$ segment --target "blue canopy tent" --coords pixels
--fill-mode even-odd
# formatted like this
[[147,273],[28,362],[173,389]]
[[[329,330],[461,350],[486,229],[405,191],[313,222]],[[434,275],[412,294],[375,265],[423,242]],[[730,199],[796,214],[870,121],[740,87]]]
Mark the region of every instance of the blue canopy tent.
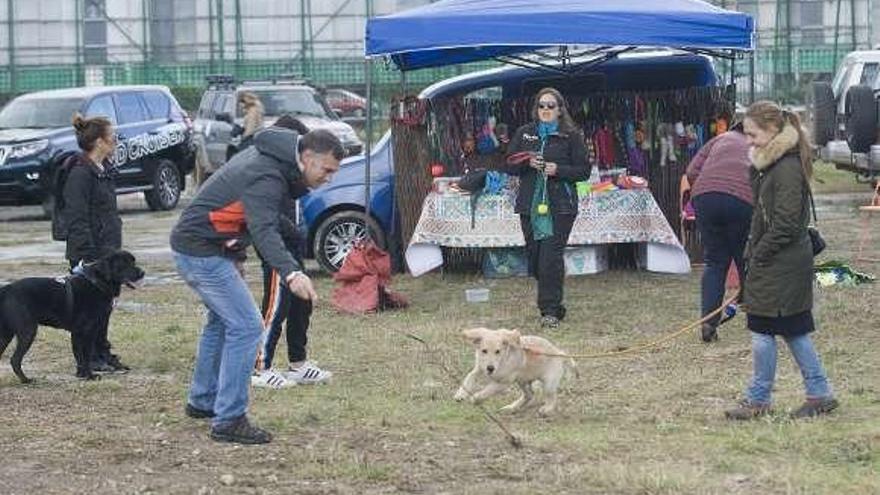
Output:
[[[729,57],[736,51],[751,51],[754,46],[754,24],[750,15],[725,10],[700,0],[443,0],[422,7],[367,20],[365,40],[367,100],[371,99],[371,59],[377,57],[388,57],[402,71],[492,59],[520,65],[545,67],[553,70],[565,69],[577,56],[590,54],[600,61],[636,47],[674,48]],[[369,198],[371,137],[372,133],[372,105],[367,105],[366,198]],[[580,54],[573,52],[572,46],[590,47]],[[548,49],[558,47],[556,58],[546,54]],[[546,63],[547,59],[554,59],[555,67]],[[365,203],[369,214],[369,199]]]

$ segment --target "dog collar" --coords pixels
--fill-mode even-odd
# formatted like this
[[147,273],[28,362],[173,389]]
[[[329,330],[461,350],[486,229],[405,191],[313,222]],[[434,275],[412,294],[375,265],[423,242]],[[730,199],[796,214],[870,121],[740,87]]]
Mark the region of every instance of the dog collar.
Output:
[[93,285],[101,292],[111,297],[116,297],[117,295],[110,284],[96,277],[92,274],[85,270],[74,274],[70,277],[82,277]]

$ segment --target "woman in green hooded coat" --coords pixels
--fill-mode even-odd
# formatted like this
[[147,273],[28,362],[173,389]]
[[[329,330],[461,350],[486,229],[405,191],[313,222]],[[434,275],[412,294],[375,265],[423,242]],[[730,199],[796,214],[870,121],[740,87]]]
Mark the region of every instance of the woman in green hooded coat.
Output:
[[812,312],[813,298],[813,252],[807,229],[809,221],[811,194],[809,180],[812,174],[812,156],[810,144],[796,115],[769,101],[760,101],[751,105],[746,112],[744,130],[750,145],[751,173],[754,208],[749,238],[745,254],[747,269],[743,292],[743,305],[748,315],[748,325],[752,339],[753,375],[744,400],[737,407],[726,412],[729,419],[750,419],[769,413],[777,360],[776,335],[783,338],[798,365],[804,381],[807,401],[791,415],[796,418],[814,416],[829,412],[839,406],[828,383],[826,374],[810,337],[815,328]]

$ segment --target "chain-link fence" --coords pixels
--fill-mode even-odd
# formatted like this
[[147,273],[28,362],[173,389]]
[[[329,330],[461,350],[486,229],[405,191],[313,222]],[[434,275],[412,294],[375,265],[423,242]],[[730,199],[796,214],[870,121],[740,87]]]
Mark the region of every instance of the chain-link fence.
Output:
[[[836,50],[832,47],[796,47],[790,51],[786,49],[759,49],[753,54],[754,78],[754,99],[769,99],[786,104],[805,104],[811,81],[818,80],[830,80],[840,62],[849,51],[842,49]],[[737,88],[737,100],[745,105],[750,101],[752,84],[750,80],[752,72],[750,54],[744,54],[735,60],[735,80]],[[720,78],[726,83],[730,80],[730,62],[726,60],[718,60],[716,66]]]

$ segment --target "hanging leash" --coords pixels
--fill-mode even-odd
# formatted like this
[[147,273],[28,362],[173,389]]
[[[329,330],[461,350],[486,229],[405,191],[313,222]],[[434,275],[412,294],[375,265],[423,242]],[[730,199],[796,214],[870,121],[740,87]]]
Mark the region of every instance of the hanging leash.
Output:
[[574,359],[588,359],[612,357],[617,357],[637,353],[641,351],[655,347],[672,340],[706,322],[722,312],[729,305],[736,301],[739,295],[735,294],[722,303],[722,305],[700,319],[688,324],[680,329],[649,342],[632,347],[618,350],[595,353],[583,354],[553,353],[548,353],[532,349],[527,349],[527,352],[537,355],[541,355],[549,357],[558,357]]

